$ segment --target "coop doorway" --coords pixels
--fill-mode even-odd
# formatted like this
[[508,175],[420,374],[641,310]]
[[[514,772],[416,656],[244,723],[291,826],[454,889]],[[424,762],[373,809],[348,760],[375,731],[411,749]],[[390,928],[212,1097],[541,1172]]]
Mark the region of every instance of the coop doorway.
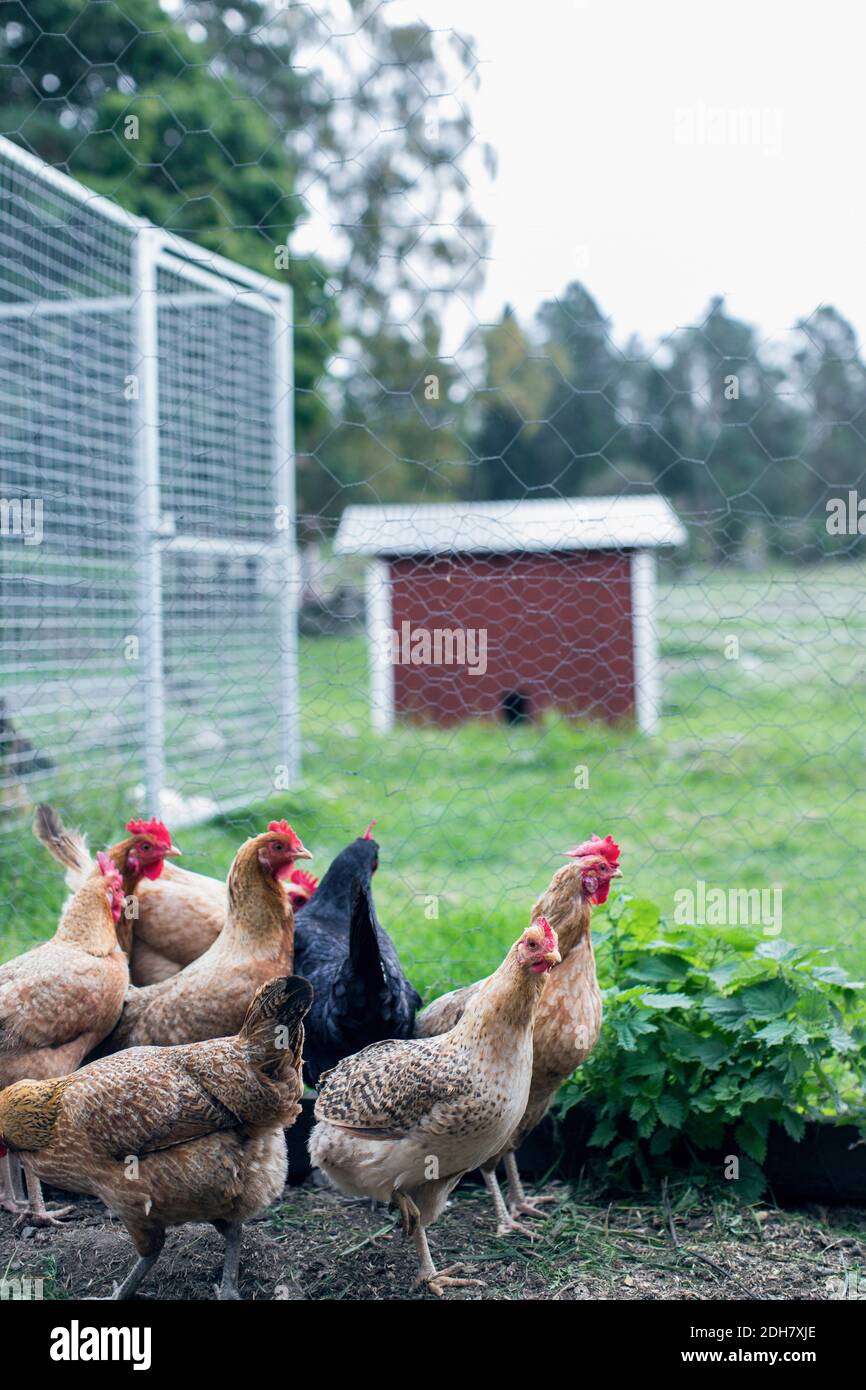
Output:
[[530,704],[528,696],[519,690],[505,692],[500,701],[500,712],[502,720],[509,725],[521,724],[530,722],[531,717],[530,710]]

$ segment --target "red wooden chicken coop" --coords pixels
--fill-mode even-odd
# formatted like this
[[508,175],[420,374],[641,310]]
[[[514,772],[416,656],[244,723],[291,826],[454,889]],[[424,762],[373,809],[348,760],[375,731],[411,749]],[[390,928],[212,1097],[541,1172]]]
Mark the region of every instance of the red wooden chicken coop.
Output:
[[568,714],[616,720],[634,717],[643,732],[653,732],[659,717],[661,695],[655,607],[655,556],[659,548],[683,545],[686,533],[669,503],[656,495],[614,498],[582,498],[446,505],[350,506],[343,515],[335,545],[337,554],[369,557],[366,601],[373,728],[387,732],[397,715],[448,725],[471,718],[531,719],[548,706]]

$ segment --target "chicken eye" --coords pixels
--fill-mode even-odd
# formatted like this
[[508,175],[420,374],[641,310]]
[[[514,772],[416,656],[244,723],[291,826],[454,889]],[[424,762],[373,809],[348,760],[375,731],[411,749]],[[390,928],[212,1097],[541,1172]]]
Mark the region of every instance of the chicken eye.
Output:
[[149,851],[153,847],[149,842],[145,841],[141,843],[140,848],[145,851]]

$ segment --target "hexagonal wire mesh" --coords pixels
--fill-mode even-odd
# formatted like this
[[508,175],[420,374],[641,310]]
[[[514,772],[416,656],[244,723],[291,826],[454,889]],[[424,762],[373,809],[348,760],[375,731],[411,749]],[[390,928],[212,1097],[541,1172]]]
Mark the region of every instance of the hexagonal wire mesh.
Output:
[[[713,306],[706,321],[652,349],[622,349],[580,285],[545,306],[528,334],[508,312],[497,325],[475,324],[453,358],[423,311],[459,297],[472,313],[469,281],[484,259],[484,229],[451,202],[474,137],[454,120],[452,146],[437,151],[439,109],[460,91],[424,82],[432,36],[421,26],[368,71],[390,74],[388,118],[378,117],[364,79],[339,89],[339,54],[369,58],[377,7],[352,4],[353,29],[303,6],[287,6],[281,20],[308,26],[323,58],[305,104],[290,105],[303,67],[287,66],[267,8],[233,43],[227,19],[200,58],[205,6],[169,35],[143,3],[119,16],[130,43],[109,61],[83,10],[74,33],[52,35],[44,70],[75,69],[54,103],[44,82],[29,111],[98,143],[81,174],[127,203],[160,209],[202,245],[156,233],[5,144],[0,156],[3,403],[2,890],[5,906],[25,915],[24,940],[47,929],[56,893],[29,886],[44,870],[27,837],[25,810],[35,798],[57,799],[67,817],[108,836],[129,809],[161,807],[169,824],[190,824],[191,866],[223,875],[235,844],[274,811],[294,818],[321,865],[375,815],[384,851],[376,895],[414,978],[425,989],[489,969],[570,843],[598,830],[622,841],[629,887],[670,910],[676,890],[705,884],[785,890],[785,932],[824,939],[815,915],[822,891],[833,890],[833,940],[856,957],[859,920],[849,838],[862,823],[862,592],[855,534],[839,538],[836,564],[805,567],[826,545],[824,505],[834,475],[815,464],[828,429],[856,428],[815,405],[814,376],[842,360],[827,322],[803,326],[800,374],[781,372]],[[338,242],[321,247],[319,278],[285,252],[280,198],[323,210],[322,188],[338,200],[325,215],[350,244],[342,270],[324,267]],[[171,43],[177,64],[155,96],[134,66],[136,40]],[[292,393],[285,285],[296,280],[306,305],[296,338],[304,384]],[[32,0],[6,46],[28,82],[27,24],[51,8]],[[359,132],[348,159],[333,126],[316,151],[314,117],[326,108]],[[296,574],[291,416],[304,416]],[[97,74],[107,106],[73,95],[82,74]],[[8,128],[19,146],[46,144],[25,118]],[[40,544],[26,534],[25,501],[42,503]],[[275,151],[295,151],[298,187],[274,167]],[[414,143],[427,161],[415,182],[399,168]],[[124,144],[129,113],[141,122],[142,158]],[[339,352],[329,329],[334,300],[345,303]],[[203,172],[181,162],[197,131],[211,140],[195,147]],[[272,122],[249,140],[248,112]],[[312,124],[281,129],[298,108]]]

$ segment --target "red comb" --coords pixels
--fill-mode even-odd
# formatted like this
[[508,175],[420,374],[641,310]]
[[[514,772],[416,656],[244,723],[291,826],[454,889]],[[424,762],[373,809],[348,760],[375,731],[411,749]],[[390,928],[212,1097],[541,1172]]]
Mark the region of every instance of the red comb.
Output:
[[97,864],[102,875],[111,882],[115,881],[122,884],[122,879],[119,872],[107,854],[102,851],[98,851],[96,855]]
[[171,848],[172,843],[170,834],[164,823],[153,817],[150,821],[138,820],[131,820],[126,824],[126,829],[130,834],[148,836],[154,840],[157,844],[166,849]]
[[268,825],[268,831],[284,835],[288,838],[292,847],[303,847],[300,839],[285,819],[280,821],[271,821]]
[[311,896],[314,894],[320,880],[307,871],[296,868],[292,872],[288,880],[288,884],[295,884],[301,887],[308,889]]
[[362,838],[365,840],[370,840],[373,838],[371,833],[378,821],[374,818],[369,824]]
[[568,857],[577,858],[593,855],[604,857],[612,867],[617,866],[620,852],[620,848],[609,835],[602,839],[593,833],[590,840],[582,843],[566,852]]
[[545,936],[545,942],[549,950],[553,950],[557,949],[557,940],[549,923],[545,917],[541,916],[536,919],[533,925],[542,928]]

